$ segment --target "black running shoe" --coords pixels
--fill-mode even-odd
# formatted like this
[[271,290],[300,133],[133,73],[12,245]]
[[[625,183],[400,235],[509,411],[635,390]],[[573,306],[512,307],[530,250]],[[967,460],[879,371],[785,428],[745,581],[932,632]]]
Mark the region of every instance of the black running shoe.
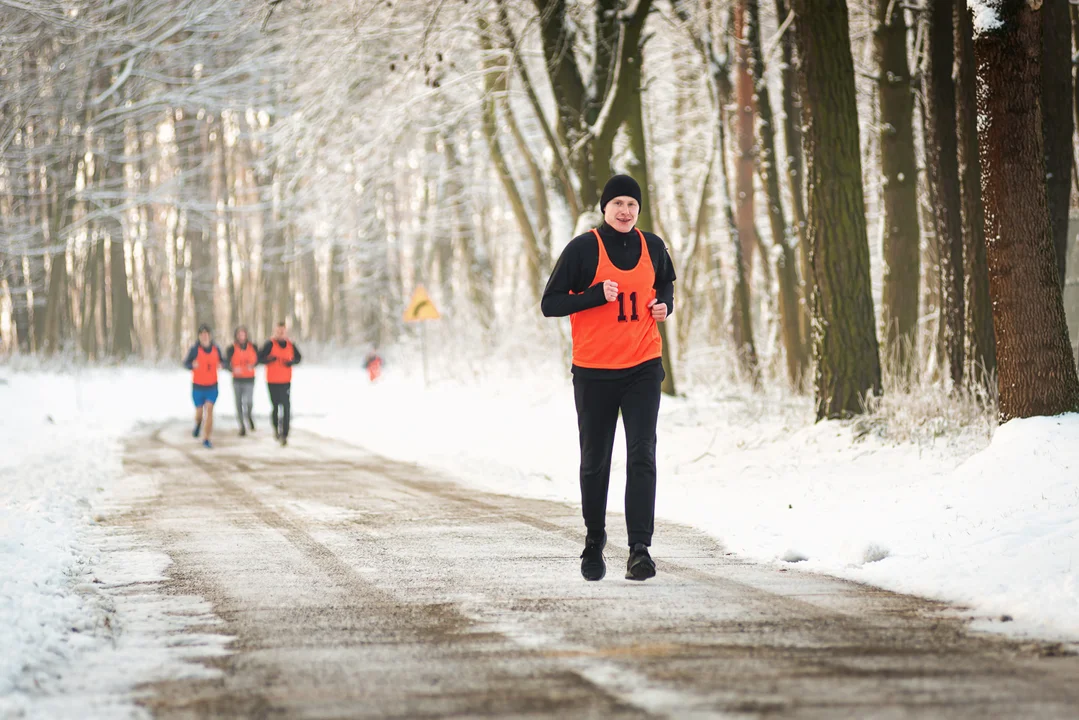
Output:
[[626,579],[642,581],[654,577],[656,573],[655,563],[650,556],[647,546],[642,543],[637,543],[631,548],[627,567]]
[[585,580],[592,581],[601,580],[605,575],[606,569],[603,552],[606,542],[606,532],[600,537],[587,536],[584,550],[581,555],[581,573]]
[[239,431],[239,435],[242,437],[246,435],[246,430],[242,425]]
[[195,425],[192,435],[192,437],[197,438],[199,436],[201,428],[201,423]]
[[252,418],[248,416],[248,422],[250,430],[250,431],[254,432],[256,430],[254,422]]
[[288,446],[287,445],[287,437],[281,437],[280,439],[280,443],[282,447]]

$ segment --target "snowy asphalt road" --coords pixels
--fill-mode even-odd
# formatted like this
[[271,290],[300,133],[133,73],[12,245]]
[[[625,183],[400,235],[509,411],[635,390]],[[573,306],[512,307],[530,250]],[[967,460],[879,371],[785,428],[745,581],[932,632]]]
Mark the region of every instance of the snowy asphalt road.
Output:
[[582,529],[576,507],[480,493],[345,444],[298,432],[283,450],[265,432],[240,440],[223,420],[214,452],[197,446],[183,426],[168,426],[129,441],[125,463],[129,472],[155,475],[162,494],[114,521],[172,557],[167,592],[206,597],[224,624],[207,629],[232,635],[232,654],[204,661],[222,671],[221,678],[162,682],[149,687],[142,704],[160,718],[223,717],[767,717],[858,718],[873,717],[1022,718],[1079,717],[1079,657],[1058,654],[1052,646],[974,635],[942,605],[822,577],[741,562],[697,530],[660,523],[653,549],[660,575],[644,584],[622,580],[626,551],[622,516],[609,516],[608,575],[602,583],[584,583],[578,572]]

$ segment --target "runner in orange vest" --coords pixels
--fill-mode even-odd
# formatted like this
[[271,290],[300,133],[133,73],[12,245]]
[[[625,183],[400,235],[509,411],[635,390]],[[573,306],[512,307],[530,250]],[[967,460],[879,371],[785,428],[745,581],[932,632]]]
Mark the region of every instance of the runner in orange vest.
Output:
[[663,240],[635,228],[642,200],[638,183],[626,175],[615,175],[604,186],[600,207],[605,220],[600,227],[573,239],[563,251],[546,286],[540,306],[545,317],[570,317],[572,330],[573,382],[581,451],[580,480],[583,513],[587,534],[580,568],[586,580],[602,580],[606,570],[603,552],[606,543],[605,518],[613,447],[618,418],[621,411],[627,444],[625,511],[630,550],[625,578],[642,581],[655,575],[655,564],[649,553],[653,532],[656,485],[656,430],[664,372],[661,363],[662,347],[658,325],[673,313],[673,284],[677,276]]
[[292,373],[292,367],[301,361],[301,353],[288,337],[286,325],[283,321],[276,326],[272,340],[267,341],[259,353],[259,362],[266,364],[266,378],[272,405],[271,419],[274,427],[275,439],[279,440],[283,447],[287,444],[290,421],[290,393]]
[[204,324],[198,330],[198,341],[189,351],[184,363],[185,367],[192,371],[192,395],[195,408],[195,427],[192,434],[197,439],[205,421],[205,432],[203,444],[207,449],[212,448],[211,438],[213,426],[213,408],[218,396],[218,369],[223,365],[223,357],[217,345],[212,342],[212,335],[209,326]]
[[247,432],[246,424],[250,426],[251,432],[255,430],[252,414],[255,377],[255,368],[259,361],[257,348],[249,340],[247,328],[240,325],[234,332],[234,342],[227,350],[226,363],[231,370],[237,417],[239,424],[239,436],[245,436]]

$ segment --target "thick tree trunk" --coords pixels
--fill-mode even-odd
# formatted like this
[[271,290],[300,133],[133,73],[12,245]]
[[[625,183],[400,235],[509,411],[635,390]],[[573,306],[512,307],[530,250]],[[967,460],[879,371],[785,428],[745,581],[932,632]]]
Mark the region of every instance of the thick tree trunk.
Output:
[[964,294],[966,339],[967,383],[983,385],[996,370],[996,361],[985,242],[984,210],[981,191],[981,174],[978,155],[977,103],[976,72],[973,53],[973,28],[967,0],[956,0],[956,74],[958,155],[963,212],[964,273],[965,290]]
[[1068,219],[1072,188],[1072,167],[1075,162],[1073,136],[1074,132],[1072,64],[1071,57],[1072,47],[1068,4],[1059,0],[1046,0],[1041,8],[1043,29],[1042,52],[1042,90],[1041,99],[1046,167],[1048,183],[1048,200],[1060,285],[1065,284],[1068,244]]
[[954,49],[953,17],[955,0],[928,0],[926,27],[925,103],[923,108],[925,127],[926,164],[934,215],[940,268],[942,327],[942,338],[953,388],[962,388],[964,368],[965,314],[964,303],[962,215],[958,162],[958,149],[955,83],[953,79]]
[[760,121],[758,125],[759,151],[759,167],[768,202],[768,214],[773,242],[779,247],[776,271],[779,289],[779,307],[788,378],[792,388],[798,390],[802,389],[808,365],[808,357],[800,326],[799,287],[796,255],[788,240],[788,230],[783,208],[775,146],[775,124],[765,72],[761,38],[760,17],[758,0],[744,0],[746,40],[750,48],[750,72],[752,76]]
[[913,128],[913,110],[914,102],[907,52],[907,26],[903,8],[893,0],[876,0],[876,24],[874,32],[875,50],[877,64],[883,212],[882,222],[884,351],[896,375],[904,381],[909,379],[917,336],[920,270],[920,231],[917,202],[917,172]]
[[1043,129],[1040,102],[1042,83],[1042,16],[1024,0],[1000,0],[995,9],[999,17],[999,27],[980,31],[973,39],[978,78],[979,146],[986,217],[987,250],[999,376],[999,412],[1001,420],[1041,415],[1052,415],[1079,410],[1079,382],[1069,340],[1054,246],[1046,182]]
[[845,0],[795,0],[800,69],[805,99],[808,213],[807,231],[814,282],[813,322],[816,375],[817,419],[838,418],[864,412],[866,395],[880,393],[881,378],[870,277],[870,268],[861,167],[853,59],[851,55],[848,12]]

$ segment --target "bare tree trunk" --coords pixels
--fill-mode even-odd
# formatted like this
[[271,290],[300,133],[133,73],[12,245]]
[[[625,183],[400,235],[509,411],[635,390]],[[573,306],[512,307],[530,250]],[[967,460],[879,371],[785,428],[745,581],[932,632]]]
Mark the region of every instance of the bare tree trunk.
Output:
[[810,321],[811,274],[808,247],[805,234],[806,224],[804,185],[804,167],[802,145],[802,103],[795,71],[794,52],[794,30],[790,0],[775,0],[777,20],[782,26],[791,17],[790,22],[779,39],[781,58],[780,74],[782,86],[782,108],[788,189],[791,199],[792,217],[797,240],[800,281],[800,335],[807,346],[811,334]]
[[329,300],[328,313],[329,339],[344,343],[349,340],[349,321],[345,280],[345,255],[339,245],[334,244],[331,249],[329,275]]
[[[523,239],[530,287],[534,302],[539,302],[543,287],[543,273],[546,266],[545,259],[541,258],[541,245],[535,229],[529,216],[521,193],[504,154],[498,136],[496,95],[504,97],[506,93],[508,68],[502,63],[502,58],[491,58],[492,46],[487,21],[480,16],[479,21],[481,47],[489,58],[484,61],[484,92],[482,118],[482,128],[491,160],[504,192],[510,204]],[[518,153],[530,157],[530,153],[516,130]],[[546,197],[541,181],[538,187],[538,198],[543,198],[544,205]],[[545,222],[545,206],[539,216],[539,222]],[[509,115],[509,105],[505,103],[506,110]]]
[[894,371],[904,382],[909,379],[917,337],[920,270],[920,231],[917,202],[917,172],[913,128],[913,97],[907,53],[907,27],[903,7],[893,0],[876,0],[876,27],[874,33],[878,80],[880,142],[883,204],[882,233],[884,263],[883,284],[883,309],[885,356],[895,364]]
[[[631,90],[632,103],[627,116],[625,129],[629,140],[631,160],[627,165],[628,174],[637,180],[641,188],[642,198],[641,207],[637,225],[642,231],[655,232],[654,218],[658,216],[658,211],[654,204],[656,196],[651,192],[651,178],[649,168],[647,143],[642,108],[642,87],[643,47],[637,47],[632,56],[633,60],[625,64],[623,71],[629,74],[625,81]],[[661,361],[665,374],[661,389],[663,393],[672,396],[676,395],[676,384],[667,322],[658,323],[661,338],[662,352]]]
[[966,0],[956,0],[956,71],[958,154],[963,211],[965,307],[967,383],[983,385],[996,370],[996,360],[985,241],[984,209],[982,199],[978,148],[976,68],[974,61],[972,20]]
[[754,89],[760,121],[758,126],[759,148],[759,165],[762,183],[765,187],[768,203],[768,213],[773,242],[779,249],[776,265],[776,276],[778,281],[780,318],[786,358],[788,381],[795,390],[801,390],[808,365],[808,357],[800,326],[799,287],[796,255],[788,240],[788,230],[784,214],[775,146],[775,124],[766,77],[761,41],[760,17],[758,0],[742,0],[745,10],[746,41],[750,49],[749,69],[754,82]]
[[722,109],[720,113],[718,136],[719,150],[719,161],[722,165],[724,178],[724,208],[733,251],[732,272],[733,277],[730,326],[737,359],[741,370],[755,387],[760,383],[760,368],[752,330],[749,290],[746,278],[746,269],[743,253],[743,245],[740,241],[737,221],[734,214],[733,203],[730,197],[732,185],[731,174],[727,167],[727,144],[726,127],[728,119]]
[[31,349],[31,324],[29,307],[25,300],[25,295],[18,292],[26,284],[21,264],[21,257],[14,255],[8,255],[4,261],[5,271],[12,311],[12,322],[15,332],[15,343],[20,353],[29,353]]
[[[542,277],[551,266],[551,246],[552,234],[550,218],[550,211],[542,169],[528,146],[507,96],[502,99],[503,113],[512,136],[518,153],[525,160],[532,186],[532,195],[535,205],[535,236],[537,246],[534,251],[538,259],[539,273],[539,289],[542,293]],[[535,302],[539,301],[538,294]]]
[[58,351],[61,346],[62,328],[67,319],[67,301],[68,277],[65,244],[60,251],[54,252],[51,256],[49,275],[49,286],[46,301],[46,324],[44,338],[44,348],[47,353],[52,354]]
[[178,348],[183,347],[186,343],[183,335],[185,311],[187,300],[189,281],[189,274],[188,249],[186,235],[186,227],[184,234],[180,234],[181,223],[186,224],[186,220],[178,220],[175,240],[176,293],[174,297],[173,332],[173,347]]
[[[215,236],[213,229],[200,208],[186,210],[185,244],[190,248],[190,267],[194,310],[193,317],[195,326],[206,324],[215,327],[215,299],[216,271],[213,261],[213,247]],[[208,135],[204,120],[200,120],[194,111],[186,111],[180,126],[186,131],[178,133],[184,159],[182,189],[184,202],[204,200],[196,205],[206,206],[205,199],[209,197],[208,175],[206,171]]]
[[447,192],[452,211],[451,248],[459,249],[459,255],[465,264],[470,298],[480,323],[485,328],[490,328],[495,318],[492,309],[493,269],[489,261],[487,250],[482,244],[481,239],[474,235],[470,219],[469,198],[461,176],[465,169],[459,162],[455,133],[449,133],[444,144],[444,151],[448,181]]
[[103,259],[103,239],[94,236],[88,249],[84,274],[86,278],[81,329],[83,351],[89,359],[95,359],[97,355],[97,334],[96,319],[99,297],[102,293],[101,282]]
[[[133,308],[131,297],[129,293],[123,225],[119,216],[111,213],[120,211],[114,209],[107,218],[106,224],[109,246],[110,324],[110,353],[113,357],[126,358],[132,354]],[[105,166],[100,174],[103,189],[121,198],[124,185],[123,165],[108,156],[115,149],[107,142],[96,160]],[[122,200],[114,200],[109,203],[115,209],[122,204]]]
[[239,305],[233,268],[234,256],[234,225],[232,221],[230,208],[231,190],[229,179],[224,123],[222,119],[218,126],[214,142],[216,175],[215,180],[215,197],[218,210],[217,225],[224,230],[225,250],[225,278],[228,306],[228,320],[230,332],[240,325],[239,314]]
[[973,41],[978,74],[979,146],[986,217],[987,252],[999,374],[999,412],[1002,422],[1017,417],[1052,415],[1079,410],[1079,380],[1070,346],[1054,245],[1046,182],[1043,129],[1040,102],[1042,86],[1042,15],[1023,0],[1003,0],[996,6],[1000,26],[980,31]]
[[881,377],[870,278],[870,265],[861,169],[853,59],[851,55],[848,13],[845,0],[795,0],[801,79],[805,98],[808,211],[807,233],[814,280],[814,353],[816,361],[817,419],[838,418],[864,412],[866,395],[881,393]]
[[307,337],[324,339],[323,314],[318,273],[313,247],[304,250],[302,256],[302,267],[304,283],[304,297],[306,308],[307,324],[305,328]]
[[927,48],[926,52],[924,117],[925,127],[926,165],[934,214],[940,269],[943,340],[953,388],[958,389],[962,387],[964,369],[965,315],[964,305],[963,246],[959,173],[955,82],[952,76],[954,60],[954,35],[953,28],[954,0],[928,0],[926,19]]
[[1043,30],[1042,51],[1042,90],[1041,99],[1046,167],[1048,182],[1048,199],[1060,285],[1065,286],[1068,245],[1068,219],[1072,188],[1072,167],[1075,162],[1073,137],[1074,133],[1073,113],[1072,48],[1068,3],[1049,0],[1041,6]]
[[[755,224],[754,151],[755,147],[754,128],[754,114],[756,102],[753,78],[750,69],[750,49],[746,37],[745,2],[739,2],[734,9],[734,28],[736,40],[735,85],[737,107],[735,116],[737,140],[737,156],[735,176],[735,212],[745,269],[746,279],[751,295],[754,259],[754,252],[758,245],[757,231]],[[763,255],[762,262],[767,263],[767,255]]]

